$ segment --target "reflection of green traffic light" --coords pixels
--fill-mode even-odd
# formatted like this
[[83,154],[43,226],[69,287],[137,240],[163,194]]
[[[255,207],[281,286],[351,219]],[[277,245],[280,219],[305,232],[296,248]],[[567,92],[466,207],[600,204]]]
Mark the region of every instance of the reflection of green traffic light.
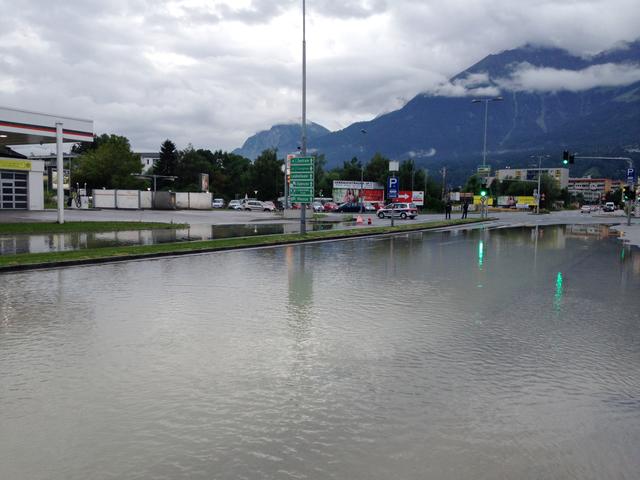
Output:
[[562,272],[558,272],[557,274],[556,281],[556,292],[555,296],[556,302],[558,302],[562,299],[563,295],[563,277]]
[[484,243],[482,240],[479,242],[478,249],[478,265],[479,269],[482,269],[483,265],[484,251]]

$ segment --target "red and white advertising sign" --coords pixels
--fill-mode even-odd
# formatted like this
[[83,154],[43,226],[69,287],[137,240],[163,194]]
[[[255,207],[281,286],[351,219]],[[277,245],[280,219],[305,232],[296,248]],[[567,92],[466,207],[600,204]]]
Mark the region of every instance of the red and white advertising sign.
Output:
[[410,202],[416,204],[416,206],[424,206],[424,191],[411,191],[401,190],[396,200],[398,202]]
[[424,192],[422,191],[413,191],[412,198],[413,203],[417,206],[424,206]]

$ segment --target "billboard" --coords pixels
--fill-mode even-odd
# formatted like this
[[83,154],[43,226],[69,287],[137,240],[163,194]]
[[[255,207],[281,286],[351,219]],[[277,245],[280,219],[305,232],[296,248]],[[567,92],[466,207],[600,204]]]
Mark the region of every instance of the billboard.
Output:
[[396,202],[410,202],[415,204],[418,206],[424,206],[424,191],[413,191],[401,190],[397,198]]
[[516,208],[517,205],[525,205],[536,206],[536,200],[534,196],[499,196],[497,200],[498,206],[509,208]]
[[384,202],[384,187],[380,184],[376,182],[368,182],[350,181],[334,180],[332,193],[333,201],[338,204],[347,202],[350,203],[358,203],[362,200],[366,202]]

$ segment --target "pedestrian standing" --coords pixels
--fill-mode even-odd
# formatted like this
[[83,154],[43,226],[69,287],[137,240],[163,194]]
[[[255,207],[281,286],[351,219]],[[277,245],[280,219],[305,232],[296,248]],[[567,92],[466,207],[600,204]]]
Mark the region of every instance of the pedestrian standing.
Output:
[[445,219],[451,219],[451,217],[452,205],[451,200],[447,200],[446,204],[445,205]]
[[462,206],[462,219],[466,219],[467,217],[469,205],[468,201],[465,200]]

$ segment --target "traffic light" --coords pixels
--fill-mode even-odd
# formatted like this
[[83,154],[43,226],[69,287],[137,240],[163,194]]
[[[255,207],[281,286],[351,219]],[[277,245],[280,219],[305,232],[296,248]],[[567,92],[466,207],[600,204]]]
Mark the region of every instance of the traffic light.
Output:
[[569,157],[569,164],[574,164],[575,162],[575,156],[574,154],[570,154]]
[[624,201],[631,201],[635,200],[635,191],[633,187],[628,185],[624,187],[623,188],[623,197]]
[[563,159],[562,161],[563,165],[567,165],[569,162],[569,160],[570,156],[568,151],[566,150],[564,151],[563,152]]
[[487,195],[487,191],[484,189],[483,188],[480,192],[480,194],[482,197],[486,197]]

